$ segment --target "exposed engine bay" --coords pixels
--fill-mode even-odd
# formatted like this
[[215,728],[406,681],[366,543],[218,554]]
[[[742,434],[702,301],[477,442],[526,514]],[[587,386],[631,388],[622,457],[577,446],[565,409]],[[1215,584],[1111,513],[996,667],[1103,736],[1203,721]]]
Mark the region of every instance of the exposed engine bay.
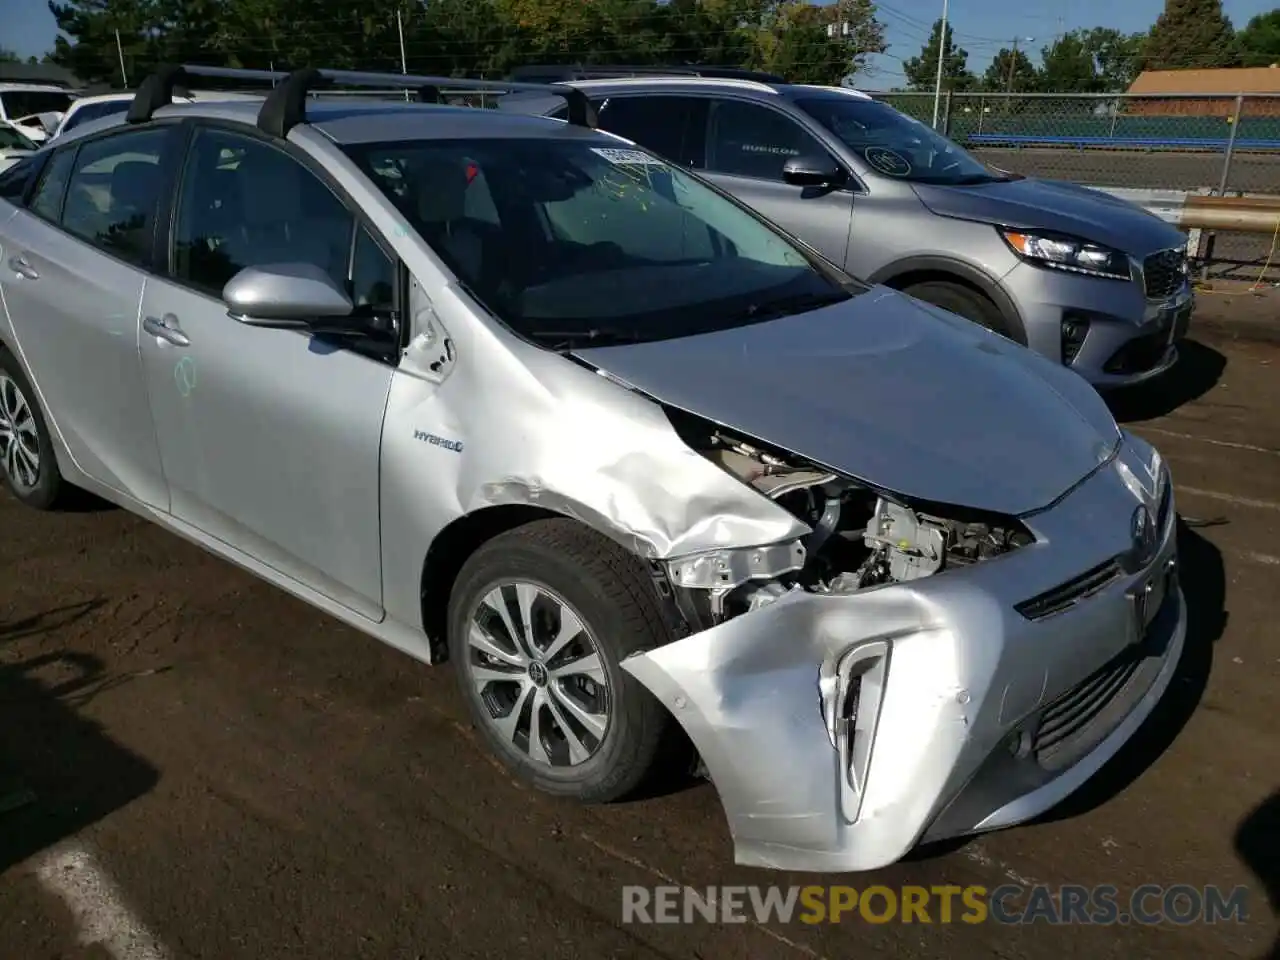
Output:
[[806,463],[693,418],[672,414],[673,422],[689,445],[731,474],[788,510],[813,530],[802,542],[702,556],[671,564],[668,570],[673,586],[684,589],[681,606],[687,618],[693,613],[702,628],[766,605],[795,589],[818,593],[847,594],[885,584],[909,581],[987,560],[1033,542],[1033,536],[1014,518],[959,516],[957,508],[933,511]]

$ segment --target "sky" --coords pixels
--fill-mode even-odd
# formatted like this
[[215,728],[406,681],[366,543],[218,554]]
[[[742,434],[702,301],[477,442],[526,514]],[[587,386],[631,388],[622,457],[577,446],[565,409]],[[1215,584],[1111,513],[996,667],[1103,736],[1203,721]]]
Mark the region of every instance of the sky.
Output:
[[[949,15],[957,44],[969,51],[969,68],[981,74],[1001,47],[1010,47],[1016,34],[1020,47],[1034,55],[1056,35],[1074,29],[1105,25],[1130,33],[1149,28],[1163,8],[1164,0],[1022,0],[1016,7],[1007,0],[949,0]],[[878,4],[879,16],[886,27],[890,48],[887,55],[875,57],[868,71],[858,75],[858,85],[870,89],[886,89],[903,83],[901,62],[919,54],[934,21],[941,15],[942,0],[890,0]],[[40,55],[52,48],[57,28],[45,0],[0,0],[0,23],[5,24],[0,43],[24,56]],[[1224,0],[1224,10],[1238,29],[1251,17],[1274,8],[1278,0]]]

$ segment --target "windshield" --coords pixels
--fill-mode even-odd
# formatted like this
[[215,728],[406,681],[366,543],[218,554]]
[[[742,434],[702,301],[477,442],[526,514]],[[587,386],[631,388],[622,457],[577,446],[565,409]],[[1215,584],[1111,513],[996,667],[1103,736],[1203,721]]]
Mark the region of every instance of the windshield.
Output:
[[797,100],[798,106],[832,132],[877,174],[894,179],[922,183],[948,185],[992,182],[1011,178],[984,165],[953,142],[923,123],[877,101],[841,96]]
[[73,111],[67,118],[62,132],[65,133],[84,123],[110,115],[127,112],[131,104],[131,100],[111,100],[84,104]]
[[347,150],[479,301],[520,335],[550,347],[666,339],[748,324],[845,300],[864,288],[790,241],[736,203],[643,150],[594,141],[546,139],[418,140],[351,147]]
[[17,120],[37,114],[53,112],[65,112],[73,100],[69,94],[56,91],[43,91],[11,90],[0,93],[0,100],[3,104],[5,116],[10,120]]
[[11,126],[0,124],[0,149],[10,149],[37,150],[37,146],[17,129]]

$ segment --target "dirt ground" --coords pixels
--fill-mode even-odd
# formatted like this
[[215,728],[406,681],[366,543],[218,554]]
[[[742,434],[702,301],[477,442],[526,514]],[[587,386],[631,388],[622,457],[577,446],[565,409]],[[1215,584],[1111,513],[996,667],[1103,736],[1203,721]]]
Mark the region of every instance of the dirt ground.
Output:
[[[219,960],[552,957],[790,960],[862,956],[1083,958],[1280,957],[1275,918],[1280,906],[1280,361],[1275,297],[1206,296],[1177,370],[1160,387],[1116,398],[1116,412],[1171,460],[1183,522],[1180,562],[1192,621],[1187,648],[1171,692],[1136,740],[1081,793],[1044,821],[920,855],[875,875],[825,878],[735,868],[715,792],[704,784],[626,805],[585,810],[517,787],[479,749],[448,670],[424,668],[121,510],[101,508],[57,515],[35,515],[0,495],[0,781],[33,791],[35,801],[0,815],[0,960]],[[1247,922],[1057,927],[916,923],[622,925],[623,884],[811,884],[1024,884],[1249,886]]]

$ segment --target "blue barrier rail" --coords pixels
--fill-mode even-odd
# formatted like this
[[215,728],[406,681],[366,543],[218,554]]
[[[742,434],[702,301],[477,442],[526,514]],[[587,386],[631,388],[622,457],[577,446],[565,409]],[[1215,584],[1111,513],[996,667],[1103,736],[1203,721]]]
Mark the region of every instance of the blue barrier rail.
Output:
[[[963,134],[957,138],[969,144],[984,145],[1090,147],[1102,147],[1140,149],[1191,149],[1224,151],[1228,143],[1227,138],[1148,138],[1085,136],[1038,136],[991,134]],[[1241,138],[1236,140],[1234,148],[1238,150],[1280,150],[1280,140]]]

